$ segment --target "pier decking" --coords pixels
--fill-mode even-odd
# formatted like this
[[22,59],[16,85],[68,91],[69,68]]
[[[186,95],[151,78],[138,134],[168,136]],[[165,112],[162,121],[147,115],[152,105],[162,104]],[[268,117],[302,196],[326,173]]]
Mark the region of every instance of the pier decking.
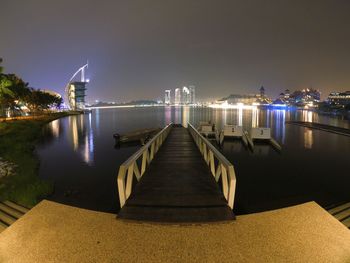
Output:
[[286,124],[290,124],[297,125],[311,129],[313,129],[325,131],[337,134],[346,136],[350,136],[350,129],[334,126],[318,123],[309,122],[297,121],[286,121]]
[[209,168],[206,163],[187,129],[183,127],[173,126],[166,140],[161,147],[143,176],[118,214],[118,218],[135,220],[165,222],[204,222],[234,220],[234,215]]

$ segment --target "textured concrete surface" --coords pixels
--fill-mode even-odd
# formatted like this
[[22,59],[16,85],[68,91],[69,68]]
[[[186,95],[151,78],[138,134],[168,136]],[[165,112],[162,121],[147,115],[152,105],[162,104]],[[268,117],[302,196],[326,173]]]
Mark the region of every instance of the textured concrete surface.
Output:
[[319,262],[350,262],[350,231],[344,226],[314,202],[307,203],[293,207],[260,213],[240,216],[233,222],[216,224],[178,225],[169,225],[133,223],[115,219],[115,215],[75,208],[47,201],[43,201],[10,227],[0,234],[0,262],[122,262]]

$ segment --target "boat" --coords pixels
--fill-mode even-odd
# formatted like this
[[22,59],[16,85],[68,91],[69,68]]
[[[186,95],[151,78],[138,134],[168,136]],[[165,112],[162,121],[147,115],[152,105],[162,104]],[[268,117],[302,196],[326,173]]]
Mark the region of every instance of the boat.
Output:
[[146,144],[149,140],[159,132],[161,131],[161,128],[146,128],[148,129],[143,129],[137,130],[123,134],[121,134],[117,133],[113,134],[113,138],[115,139],[116,145],[125,144],[130,144],[139,143],[142,145]]

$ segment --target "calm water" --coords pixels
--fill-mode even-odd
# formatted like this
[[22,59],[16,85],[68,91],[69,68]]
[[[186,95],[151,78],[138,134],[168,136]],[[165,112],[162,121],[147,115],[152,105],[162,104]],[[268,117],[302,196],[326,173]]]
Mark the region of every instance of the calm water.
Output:
[[283,147],[282,153],[278,153],[269,145],[257,145],[254,154],[246,149],[240,141],[226,141],[220,151],[234,164],[237,178],[235,213],[242,214],[278,208],[313,200],[324,206],[350,200],[350,137],[309,129],[284,123],[288,120],[300,120],[317,122],[350,128],[349,121],[319,115],[312,112],[296,110],[240,110],[234,109],[226,110],[206,108],[172,107],[148,107],[141,108],[99,109],[85,115],[65,117],[48,124],[44,131],[45,135],[37,149],[41,161],[40,170],[40,177],[55,182],[55,193],[48,199],[67,204],[100,211],[117,212],[119,208],[116,180],[119,165],[137,150],[137,146],[115,149],[112,133],[122,133],[141,128],[154,127],[161,127],[171,122],[186,124],[188,122],[198,125],[199,121],[212,120],[219,128],[226,124],[241,124],[247,129],[258,126],[271,127],[273,136]]

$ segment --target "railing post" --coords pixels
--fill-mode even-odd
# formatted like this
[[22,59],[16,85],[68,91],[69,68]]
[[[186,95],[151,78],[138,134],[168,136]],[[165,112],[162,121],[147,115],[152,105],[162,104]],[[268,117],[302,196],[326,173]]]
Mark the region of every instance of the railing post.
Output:
[[141,179],[141,175],[139,169],[137,165],[137,163],[135,160],[134,167],[134,173],[138,181]]
[[[168,135],[173,124],[169,124],[156,135],[155,137],[132,156],[120,166],[117,179],[117,184],[119,196],[120,203],[120,207],[124,206],[126,201],[129,197],[131,193],[133,184],[134,173],[138,181],[142,176],[145,172],[147,167],[150,163]],[[137,165],[137,160],[142,156],[141,171]]]
[[221,174],[222,169],[221,166],[223,164],[219,163],[218,167],[215,174],[215,179],[217,183],[219,179]]
[[227,201],[228,199],[228,187],[227,172],[226,167],[223,165],[222,164],[221,175],[222,185],[223,193],[226,199]]
[[[188,126],[191,134],[195,142],[205,161],[210,168],[211,172],[215,178],[216,182],[218,182],[221,175],[222,183],[222,190],[225,197],[228,203],[229,207],[233,209],[235,193],[236,183],[236,177],[234,169],[232,164],[207,140],[189,123]],[[218,161],[217,169],[215,166],[215,157]]]
[[134,164],[133,164],[128,167],[127,181],[126,184],[126,199],[129,198],[130,194],[131,194],[132,186],[134,171]]
[[214,160],[214,156],[212,151],[209,151],[209,158],[211,171],[213,176],[215,177],[215,167]]
[[229,181],[229,193],[228,200],[228,204],[233,210],[235,195],[236,183],[236,179],[235,172],[233,166],[229,166],[231,167],[228,167]]
[[151,162],[153,160],[154,154],[154,147],[155,149],[154,145],[155,143],[154,141],[151,145],[150,160]]
[[124,165],[120,166],[120,167],[117,179],[118,190],[119,194],[120,207],[123,207],[125,203],[126,199],[125,190],[125,175],[126,171]]
[[141,176],[143,175],[146,169],[148,162],[147,164],[148,160],[148,149],[145,149],[147,150],[143,152],[142,162],[141,167]]

